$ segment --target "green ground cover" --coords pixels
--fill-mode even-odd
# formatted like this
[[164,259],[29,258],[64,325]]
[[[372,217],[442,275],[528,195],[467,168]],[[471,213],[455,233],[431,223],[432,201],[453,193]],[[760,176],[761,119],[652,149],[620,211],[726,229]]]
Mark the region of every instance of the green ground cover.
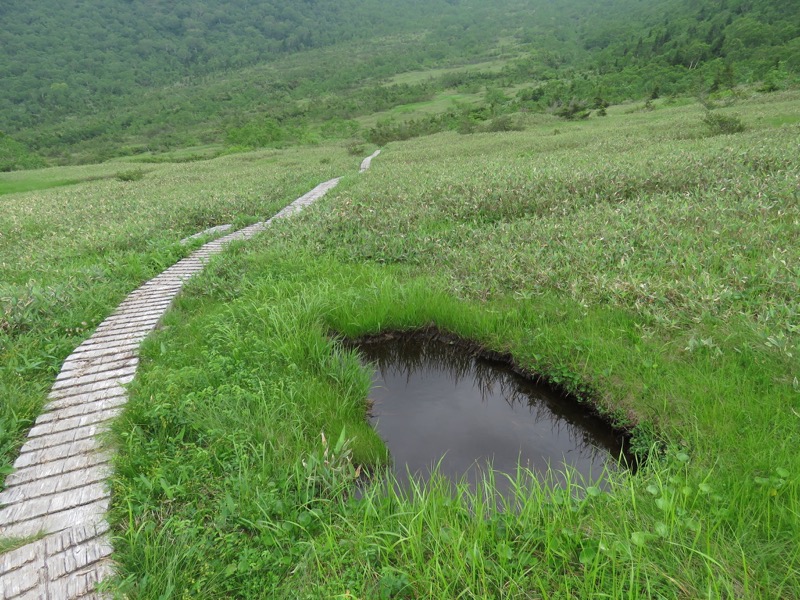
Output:
[[463,94],[446,91],[436,95],[432,100],[398,106],[390,110],[376,113],[355,119],[362,127],[367,128],[375,127],[380,121],[391,121],[400,122],[428,117],[454,110],[466,106],[479,106],[483,95],[477,94]]
[[213,225],[232,222],[241,225],[263,219],[322,181],[358,167],[359,157],[350,156],[343,147],[272,151],[191,163],[151,165],[116,163],[79,167],[65,167],[0,175],[0,189],[19,189],[28,186],[52,187],[66,181],[83,183],[26,193],[10,193],[0,196],[0,473],[4,473],[13,460],[25,431],[31,426],[64,359],[129,292],[188,253],[190,248],[177,244],[180,239]]
[[[792,92],[750,98],[708,114],[696,103],[612,106],[607,117],[571,122],[532,115],[524,132],[464,135],[449,133],[387,146],[366,175],[350,177],[311,209],[219,257],[183,294],[161,330],[147,342],[126,412],[114,428],[119,452],[113,484],[113,522],[120,575],[111,587],[132,597],[419,598],[787,598],[800,596],[800,435],[800,385],[797,380],[800,300],[800,162],[797,151],[799,94]],[[634,448],[650,457],[637,474],[610,473],[601,487],[557,466],[541,481],[524,471],[512,476],[516,492],[511,499],[497,499],[490,480],[477,492],[454,493],[442,480],[404,493],[376,484],[357,499],[351,491],[360,468],[375,469],[386,461],[385,449],[363,420],[370,373],[333,338],[432,325],[512,354],[519,364],[580,395],[634,435]],[[723,135],[725,123],[745,127],[739,134]]]
[[[156,155],[192,146],[273,147],[336,139],[324,127],[333,118],[354,119],[426,99],[450,90],[479,95],[486,89],[523,92],[516,107],[541,113],[575,102],[593,104],[597,98],[614,103],[655,96],[713,94],[747,84],[769,92],[796,86],[800,69],[800,5],[790,0],[664,0],[660,2],[572,0],[556,3],[545,0],[474,0],[415,2],[317,0],[300,4],[279,0],[266,5],[236,0],[206,0],[202,6],[156,1],[144,6],[122,0],[91,2],[67,9],[60,1],[42,0],[35,5],[17,0],[7,5],[0,37],[0,76],[6,84],[0,88],[0,171],[64,164],[90,163],[145,153]],[[266,121],[281,128],[281,135],[240,136],[240,129],[261,129]]]
[[[123,181],[127,175],[136,170],[126,161],[120,161],[116,166],[110,164],[81,167],[48,168],[0,173],[0,195],[11,194],[18,194],[59,187],[91,182],[104,179],[118,178]],[[13,219],[14,207],[14,202],[10,206],[9,217]],[[141,177],[147,172],[142,170]]]
[[509,61],[504,59],[500,60],[498,59],[472,63],[461,66],[447,67],[416,71],[411,71],[394,76],[389,79],[389,83],[400,84],[417,84],[435,80],[444,76],[449,75],[479,72],[484,72],[495,73],[501,71],[507,65]]
[[0,195],[15,193],[19,193],[47,189],[54,187],[59,187],[67,185],[71,185],[84,182],[86,180],[66,180],[44,181],[38,180],[35,176],[32,178],[15,182],[5,181],[0,181]]

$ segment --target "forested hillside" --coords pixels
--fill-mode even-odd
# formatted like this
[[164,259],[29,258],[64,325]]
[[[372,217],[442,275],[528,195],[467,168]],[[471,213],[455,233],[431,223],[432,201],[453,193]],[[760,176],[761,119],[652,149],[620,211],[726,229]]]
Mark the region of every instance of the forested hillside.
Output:
[[26,126],[49,118],[47,113],[67,113],[86,109],[86,99],[102,106],[135,89],[166,85],[204,74],[229,71],[271,60],[288,53],[412,29],[436,17],[444,18],[454,10],[445,0],[386,2],[382,0],[325,0],[289,1],[207,0],[199,2],[156,0],[66,1],[45,0],[40,2],[12,0],[0,6],[0,45],[7,60],[0,62],[0,76],[5,82],[2,93],[4,127]]
[[[0,7],[0,130],[39,154],[65,162],[99,160],[116,155],[208,144],[249,145],[310,141],[321,132],[308,125],[372,114],[395,106],[428,100],[447,89],[465,92],[491,108],[542,110],[577,102],[616,102],[650,95],[713,92],[742,83],[762,82],[766,91],[787,85],[800,69],[800,3],[790,0],[603,0],[572,0],[556,3],[540,0],[304,0],[168,2],[164,0],[72,0],[68,2],[7,0]],[[477,64],[476,68],[432,73],[400,86],[389,78],[402,73]],[[242,134],[254,119],[260,131],[266,118],[274,134]],[[489,87],[503,92],[493,101],[485,96]],[[350,134],[360,126],[351,123],[339,131]],[[18,168],[6,162],[0,168]]]

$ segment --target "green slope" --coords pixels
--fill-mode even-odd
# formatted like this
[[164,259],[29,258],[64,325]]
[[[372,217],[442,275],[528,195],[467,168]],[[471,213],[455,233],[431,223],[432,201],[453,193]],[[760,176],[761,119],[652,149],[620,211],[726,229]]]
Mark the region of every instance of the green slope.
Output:
[[[61,163],[96,161],[116,156],[212,144],[242,146],[306,143],[331,135],[320,127],[330,120],[363,117],[408,104],[432,100],[447,91],[483,97],[488,88],[498,88],[520,104],[503,108],[537,110],[600,98],[610,103],[652,95],[712,93],[743,83],[763,82],[763,90],[782,89],[796,79],[800,66],[800,5],[786,0],[671,0],[664,2],[629,0],[547,2],[543,0],[356,1],[259,2],[207,0],[201,3],[170,3],[160,0],[25,3],[15,0],[0,6],[0,128],[39,153]],[[269,118],[283,131],[274,138],[260,131]],[[394,87],[387,82],[404,73],[415,73]],[[353,134],[352,125],[338,130]]]

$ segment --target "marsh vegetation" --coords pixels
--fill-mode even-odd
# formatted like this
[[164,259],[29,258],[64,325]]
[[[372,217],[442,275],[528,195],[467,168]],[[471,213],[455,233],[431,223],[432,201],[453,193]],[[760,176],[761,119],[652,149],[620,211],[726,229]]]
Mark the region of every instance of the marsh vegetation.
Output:
[[[245,243],[234,243],[189,284],[157,332],[146,341],[127,407],[108,438],[116,451],[111,518],[118,576],[104,586],[119,596],[142,598],[800,598],[800,270],[800,3],[785,0],[619,1],[438,0],[271,2],[42,2],[4,2],[0,41],[0,233],[0,476],[6,474],[64,359],[130,291],[203,243],[189,235],[225,223],[238,227],[265,219],[322,181],[344,175],[338,188],[313,207]],[[403,487],[381,476],[389,462],[386,446],[366,418],[372,372],[339,340],[433,328],[496,354],[560,390],[628,436],[638,470],[607,468],[600,483],[561,463],[454,482],[439,474]],[[359,162],[379,145],[384,147],[368,172],[357,176]],[[0,552],[27,541],[0,539]]]
[[[796,93],[741,101],[734,109],[747,126],[745,133],[708,136],[702,105],[656,106],[651,112],[611,106],[605,119],[567,123],[533,119],[525,132],[435,136],[387,146],[368,174],[344,179],[338,190],[291,222],[281,222],[257,240],[230,249],[190,286],[160,331],[144,348],[145,360],[127,412],[115,429],[120,450],[113,492],[121,591],[143,597],[174,595],[257,596],[268,588],[276,597],[539,597],[608,595],[612,597],[790,597],[798,594],[798,480],[797,435],[798,169],[797,154]],[[353,337],[432,324],[503,354],[576,394],[618,426],[633,431],[633,448],[647,459],[636,474],[609,470],[602,489],[567,467],[555,467],[540,481],[523,470],[510,478],[511,497],[498,500],[491,478],[472,491],[465,483],[454,496],[450,482],[436,478],[405,493],[377,483],[356,500],[352,488],[360,470],[384,463],[386,450],[365,419],[370,372],[329,337],[332,331]]]

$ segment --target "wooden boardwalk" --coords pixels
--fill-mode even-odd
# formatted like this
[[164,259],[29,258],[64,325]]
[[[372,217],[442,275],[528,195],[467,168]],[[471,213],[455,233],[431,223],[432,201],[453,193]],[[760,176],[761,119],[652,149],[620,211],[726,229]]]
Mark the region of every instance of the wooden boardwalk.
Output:
[[110,499],[107,481],[110,474],[110,455],[98,436],[121,411],[126,401],[125,385],[133,380],[138,363],[138,350],[141,343],[156,327],[187,280],[203,269],[209,258],[218,253],[231,241],[247,239],[267,228],[272,221],[290,216],[318,199],[339,183],[338,177],[321,184],[267,221],[255,224],[210,242],[137,289],[66,359],[49,395],[47,404],[31,430],[0,495],[0,538],[37,538],[32,542],[0,555],[0,600],[101,598],[94,585],[113,572],[112,549],[109,537],[109,526],[105,519]]

